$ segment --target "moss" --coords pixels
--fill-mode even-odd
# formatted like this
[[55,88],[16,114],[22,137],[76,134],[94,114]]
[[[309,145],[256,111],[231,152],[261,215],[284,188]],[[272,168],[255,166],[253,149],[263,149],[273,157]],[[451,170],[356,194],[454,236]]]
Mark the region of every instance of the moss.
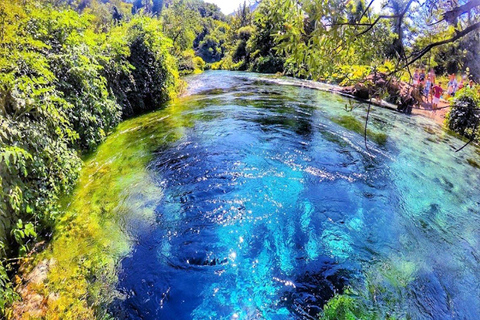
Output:
[[[349,130],[353,131],[359,134],[363,135],[365,130],[364,123],[363,123],[354,117],[350,115],[346,115],[339,118],[333,119],[334,122]],[[385,145],[388,139],[388,135],[382,132],[374,132],[367,128],[367,137],[376,143],[380,145]]]

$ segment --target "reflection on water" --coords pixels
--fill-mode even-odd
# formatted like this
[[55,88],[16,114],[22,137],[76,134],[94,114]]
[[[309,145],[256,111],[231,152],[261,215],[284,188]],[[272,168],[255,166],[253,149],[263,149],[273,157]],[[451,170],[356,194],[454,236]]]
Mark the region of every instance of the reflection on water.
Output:
[[[467,159],[475,156],[472,149],[457,155],[451,150],[463,142],[445,134],[429,120],[409,117],[376,108],[370,125],[372,132],[385,132],[389,138],[384,146],[369,141],[369,150],[365,149],[362,136],[344,128],[338,120],[349,114],[362,122],[365,108],[345,111],[346,100],[335,95],[286,85],[286,79],[262,81],[261,76],[227,72],[209,72],[189,79],[191,96],[173,103],[163,112],[186,124],[170,131],[163,129],[161,120],[152,124],[165,131],[163,139],[157,135],[158,145],[146,170],[158,191],[143,198],[144,206],[154,207],[155,217],[148,225],[139,228],[139,221],[126,219],[124,226],[133,239],[132,252],[121,262],[118,289],[123,295],[110,308],[117,318],[132,319],[315,319],[326,302],[336,295],[349,294],[362,301],[376,318],[384,318],[389,315],[414,319],[476,319],[480,312],[480,276],[479,171],[468,165]],[[139,140],[137,144],[148,143],[151,151],[153,140]],[[134,142],[138,132],[127,133]],[[167,138],[175,132],[176,139]],[[181,107],[182,112],[171,112]]]

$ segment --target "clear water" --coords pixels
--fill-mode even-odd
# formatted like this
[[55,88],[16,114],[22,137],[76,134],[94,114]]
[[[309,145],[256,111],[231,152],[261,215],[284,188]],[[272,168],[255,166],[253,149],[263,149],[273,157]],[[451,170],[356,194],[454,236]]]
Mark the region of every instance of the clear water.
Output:
[[[440,126],[423,117],[408,117],[385,109],[373,108],[370,124],[372,132],[385,132],[389,137],[383,146],[369,140],[366,150],[362,135],[341,126],[337,120],[346,117],[363,121],[366,107],[355,104],[353,111],[347,111],[353,102],[335,95],[301,87],[302,81],[278,80],[252,74],[225,72],[209,72],[189,78],[189,95],[169,105],[158,121],[148,122],[159,115],[154,113],[143,117],[151,132],[153,123],[162,132],[147,168],[147,177],[156,187],[136,201],[136,206],[154,208],[155,217],[147,222],[136,219],[125,219],[123,227],[133,240],[131,253],[121,261],[117,288],[123,295],[112,304],[111,311],[117,318],[128,319],[316,319],[325,303],[335,295],[348,294],[360,301],[374,318],[443,319],[478,319],[480,315],[480,189],[480,171],[468,164],[467,159],[479,159],[478,152],[471,146],[461,153],[453,153],[463,142],[441,130]],[[137,184],[126,187],[125,194],[141,194]],[[162,123],[163,115],[178,124],[171,129]],[[141,127],[134,131],[121,133],[134,139]],[[147,143],[145,139],[138,139],[134,147]]]

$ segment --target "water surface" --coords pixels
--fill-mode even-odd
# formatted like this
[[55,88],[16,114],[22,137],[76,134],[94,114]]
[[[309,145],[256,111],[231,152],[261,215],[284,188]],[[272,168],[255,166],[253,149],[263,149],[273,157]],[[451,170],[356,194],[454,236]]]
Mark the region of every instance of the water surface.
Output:
[[[443,319],[477,319],[480,314],[480,270],[479,171],[468,164],[467,159],[479,159],[474,147],[460,153],[453,153],[463,142],[447,134],[437,125],[425,118],[407,116],[379,108],[372,110],[368,148],[364,144],[362,135],[351,129],[365,118],[365,106],[332,94],[299,87],[301,81],[291,82],[246,73],[208,72],[189,78],[189,95],[171,104],[164,110],[141,117],[143,125],[121,132],[109,139],[125,139],[123,154],[128,154],[128,148],[141,149],[148,155],[142,177],[149,184],[127,184],[122,192],[123,210],[149,211],[148,218],[125,214],[122,227],[132,240],[130,254],[121,261],[117,288],[122,295],[109,308],[116,317],[126,319],[316,319],[326,302],[336,295],[348,294],[359,301],[374,318]],[[109,172],[116,180],[135,175],[127,170],[123,174]],[[386,133],[387,140],[374,138],[380,133]]]

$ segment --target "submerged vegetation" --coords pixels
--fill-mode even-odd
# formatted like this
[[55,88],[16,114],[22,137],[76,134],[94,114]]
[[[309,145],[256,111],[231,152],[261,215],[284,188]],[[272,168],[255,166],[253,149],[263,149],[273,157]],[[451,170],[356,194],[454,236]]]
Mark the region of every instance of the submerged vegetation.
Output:
[[[354,117],[349,115],[345,115],[337,119],[332,120],[347,129],[355,132],[359,134],[363,135],[365,131],[364,123],[359,121]],[[388,135],[382,132],[374,132],[368,128],[366,131],[367,136],[375,142],[380,145],[384,145],[387,141]]]
[[355,319],[360,320],[372,320],[376,319],[376,316],[368,311],[364,305],[360,304],[358,300],[347,295],[337,295],[328,302],[323,311],[321,315],[321,319],[328,320],[351,320]]
[[[82,319],[101,318],[107,315],[107,307],[118,295],[115,290],[116,278],[116,265],[119,258],[128,254],[130,245],[121,228],[121,221],[128,218],[146,222],[154,221],[154,205],[145,206],[142,201],[147,197],[162,192],[151,180],[146,168],[154,150],[178,139],[182,136],[182,128],[190,126],[179,117],[182,111],[182,106],[176,105],[151,115],[146,115],[123,122],[109,140],[98,148],[92,159],[86,162],[71,202],[62,201],[64,213],[56,223],[54,237],[49,248],[37,256],[35,263],[29,266],[46,264],[50,261],[47,281],[28,284],[22,292],[22,299],[15,304],[15,310],[22,313],[24,317],[43,317],[51,319]],[[32,298],[37,295],[47,297],[41,305],[29,308]],[[129,194],[127,199],[123,191],[135,185],[138,192]],[[135,131],[133,138],[130,131]]]

